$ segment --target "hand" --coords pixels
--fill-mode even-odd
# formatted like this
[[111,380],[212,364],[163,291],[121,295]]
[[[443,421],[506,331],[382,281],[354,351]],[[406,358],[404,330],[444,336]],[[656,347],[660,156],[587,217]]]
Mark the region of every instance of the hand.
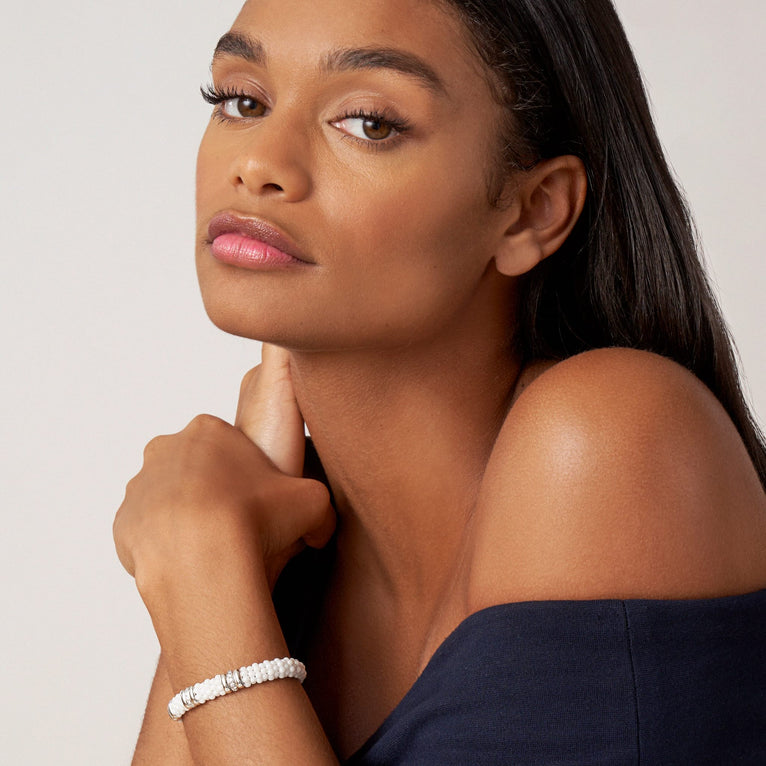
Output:
[[[254,693],[240,693],[186,716],[181,729],[167,717],[166,704],[172,693],[215,672],[265,658],[285,656],[288,650],[269,592],[286,561],[306,544],[322,547],[331,536],[335,523],[327,489],[322,483],[301,477],[305,443],[302,420],[290,382],[289,356],[281,350],[266,347],[262,365],[249,373],[243,382],[235,426],[210,416],[198,416],[179,434],[157,438],[147,446],[143,468],[129,484],[113,528],[120,561],[135,578],[163,650],[134,763],[239,763],[257,756],[260,763],[338,764],[302,686],[294,682],[268,685]],[[294,735],[288,744],[277,734],[287,721]]]
[[222,568],[260,571],[272,587],[283,566],[306,544],[320,548],[329,540],[335,525],[327,488],[317,481],[300,477],[303,460],[303,423],[290,383],[288,353],[278,348],[264,347],[263,364],[246,375],[241,391],[235,427],[213,416],[198,416],[181,433],[156,438],[146,447],[142,471],[130,482],[114,523],[115,542],[121,563],[134,577],[149,610],[165,608],[168,591],[194,589],[195,582],[204,593],[206,580]]

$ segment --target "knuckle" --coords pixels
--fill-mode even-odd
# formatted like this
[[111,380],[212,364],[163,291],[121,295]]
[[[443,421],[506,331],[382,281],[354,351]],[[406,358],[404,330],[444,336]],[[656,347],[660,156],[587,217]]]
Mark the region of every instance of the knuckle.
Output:
[[120,538],[121,517],[120,512],[122,509],[122,505],[116,513],[112,525],[112,536],[116,546],[118,545]]
[[125,492],[123,502],[118,511],[118,514],[122,510],[128,500],[129,496],[135,494],[141,478],[141,472],[130,479],[126,484],[125,488]]
[[209,414],[197,414],[190,422],[185,430],[194,434],[201,434],[206,433],[220,429],[224,422],[217,417]]
[[305,483],[303,489],[306,496],[306,506],[316,513],[324,513],[330,506],[330,494],[328,489],[321,481],[310,479],[302,479]]
[[119,561],[128,572],[132,573],[131,569],[130,556],[128,552],[129,547],[124,520],[123,507],[122,505],[115,515],[112,526],[112,535],[114,547]]
[[240,386],[240,397],[251,388],[249,387],[256,385],[258,379],[260,374],[260,366],[256,366],[248,371],[243,377]]
[[163,436],[156,436],[147,443],[143,451],[143,455],[145,460],[160,451],[161,448],[167,437]]
[[112,528],[113,534],[115,541],[125,527],[126,517],[130,518],[130,507],[132,503],[131,496],[134,493],[139,477],[138,475],[127,482],[123,499],[115,514],[113,521]]

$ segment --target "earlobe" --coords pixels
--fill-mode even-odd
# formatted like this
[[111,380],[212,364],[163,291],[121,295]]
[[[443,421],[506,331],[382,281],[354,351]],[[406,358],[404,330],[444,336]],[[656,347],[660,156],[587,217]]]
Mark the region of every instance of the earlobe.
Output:
[[542,161],[520,179],[515,179],[514,201],[506,208],[506,228],[501,246],[495,257],[497,270],[507,276],[518,276],[529,271],[545,258],[555,252],[562,246],[574,227],[583,209],[587,191],[587,177],[583,163],[579,158],[566,155]]
[[532,231],[528,229],[524,229],[518,233],[506,234],[502,249],[495,257],[496,266],[498,271],[505,276],[519,276],[529,271],[545,258],[546,254]]

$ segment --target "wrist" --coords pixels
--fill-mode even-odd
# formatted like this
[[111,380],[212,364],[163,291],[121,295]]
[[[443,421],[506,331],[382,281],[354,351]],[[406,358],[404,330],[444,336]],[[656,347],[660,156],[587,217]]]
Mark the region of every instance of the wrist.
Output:
[[185,577],[174,576],[163,580],[154,580],[149,595],[143,595],[171,675],[179,688],[194,680],[226,668],[247,665],[258,659],[286,656],[287,648],[277,618],[263,567],[249,565],[241,560],[224,560],[213,567],[197,567]]
[[200,510],[192,514],[193,524],[186,519],[147,540],[136,554],[134,575],[137,588],[154,620],[154,612],[166,611],[191,599],[202,603],[204,599],[229,590],[229,585],[246,587],[257,586],[265,570],[262,548],[257,529],[252,525],[246,525],[238,515],[219,508]]
[[290,657],[284,657],[255,663],[221,673],[190,686],[173,696],[168,705],[168,713],[173,720],[180,720],[187,712],[205,703],[252,686],[273,681],[294,678],[302,684],[306,676],[306,669],[302,662]]

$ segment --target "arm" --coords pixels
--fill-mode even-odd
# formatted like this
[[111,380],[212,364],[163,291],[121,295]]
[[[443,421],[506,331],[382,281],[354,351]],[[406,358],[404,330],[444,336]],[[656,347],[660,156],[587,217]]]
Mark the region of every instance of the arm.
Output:
[[286,656],[288,651],[271,602],[271,587],[285,563],[307,543],[322,546],[333,532],[334,518],[326,488],[317,481],[300,478],[303,456],[302,422],[291,393],[286,356],[270,349],[259,372],[245,378],[235,427],[208,416],[199,417],[177,435],[155,439],[147,447],[143,469],[130,483],[115,523],[115,540],[122,564],[133,574],[163,649],[134,763],[215,764],[333,764],[338,763],[299,681],[290,678],[253,686],[202,705],[175,722],[167,718],[166,706],[173,693],[215,674],[263,660]]
[[[191,587],[170,595],[163,589],[165,601],[162,607],[152,605],[154,622],[159,636],[173,693],[206,677],[259,660],[286,656],[288,652],[272,607],[269,585],[264,573],[242,565],[242,560],[232,556],[232,567],[218,561],[209,567],[201,566],[197,557],[197,567],[204,575]],[[299,681],[286,679],[252,687],[210,702],[186,714],[180,722],[168,722],[184,732],[196,764],[333,764],[337,762]],[[168,698],[160,701],[165,717]]]
[[[186,657],[200,654],[201,637],[198,628],[184,645],[169,641],[175,647],[173,663],[166,661],[163,653],[159,660],[132,764],[136,766],[149,766],[160,763],[164,766],[191,766],[195,764],[239,763],[332,764],[337,763],[305,694],[296,681],[285,681],[244,690],[191,711],[179,723],[170,719],[167,710],[168,701],[181,688],[218,672],[241,666],[236,660],[221,668],[219,657],[192,662]],[[273,630],[272,641],[259,642],[254,632],[241,637],[243,647],[239,656],[272,658],[286,656],[287,650],[279,634]],[[217,653],[231,642],[232,635],[220,635],[212,643]],[[169,666],[182,680],[172,685]],[[290,684],[291,689],[277,689],[283,684]],[[273,647],[270,653],[263,648],[269,644]],[[266,636],[270,632],[266,622]],[[192,758],[192,748],[197,758]]]
[[193,761],[183,727],[178,725],[169,718],[167,711],[167,705],[174,693],[171,684],[164,658],[160,656],[151,689],[141,729],[131,766],[149,766],[160,763],[166,766],[193,766]]

